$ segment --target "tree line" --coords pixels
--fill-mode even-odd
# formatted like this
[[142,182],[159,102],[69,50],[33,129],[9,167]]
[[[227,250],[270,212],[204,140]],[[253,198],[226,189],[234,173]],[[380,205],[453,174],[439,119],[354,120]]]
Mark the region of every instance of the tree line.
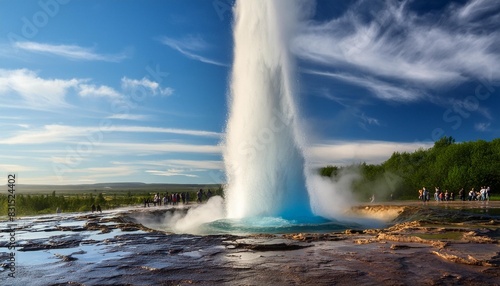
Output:
[[359,175],[352,183],[352,191],[362,200],[374,195],[380,200],[395,199],[413,199],[418,196],[417,191],[423,187],[432,190],[436,187],[458,194],[458,191],[462,188],[467,191],[474,187],[476,190],[483,186],[490,186],[493,194],[497,194],[500,189],[500,137],[490,142],[482,140],[459,143],[456,143],[453,137],[445,136],[434,143],[433,147],[426,149],[421,148],[413,152],[394,152],[390,158],[381,164],[360,164],[340,167],[336,166],[327,166],[319,169],[321,176],[328,176],[335,180],[345,173],[353,172]]
[[[137,204],[141,202],[141,198],[128,192],[128,193],[121,195],[114,194],[112,195],[106,195],[102,193],[95,194],[91,193],[87,194],[65,195],[57,195],[55,191],[50,194],[43,195],[35,194],[16,194],[15,201],[16,215],[50,214],[55,213],[58,208],[62,212],[83,212],[91,210],[91,205],[100,205],[102,209],[109,209],[126,205]],[[0,209],[2,214],[7,212],[7,195],[0,195]]]
[[[20,216],[26,215],[49,214],[54,214],[58,208],[62,212],[86,212],[91,211],[91,205],[99,205],[102,210],[113,209],[119,207],[134,205],[143,205],[146,199],[153,200],[154,194],[159,193],[163,195],[166,191],[149,192],[141,191],[139,192],[123,191],[115,193],[104,193],[95,191],[94,192],[79,194],[56,194],[56,190],[49,194],[16,194],[15,199],[15,204],[16,214]],[[8,214],[8,196],[5,194],[0,194],[0,216]],[[219,195],[223,196],[223,186],[211,190],[213,195]],[[191,202],[196,202],[196,190],[189,190]],[[175,190],[171,190],[170,193],[175,193]]]

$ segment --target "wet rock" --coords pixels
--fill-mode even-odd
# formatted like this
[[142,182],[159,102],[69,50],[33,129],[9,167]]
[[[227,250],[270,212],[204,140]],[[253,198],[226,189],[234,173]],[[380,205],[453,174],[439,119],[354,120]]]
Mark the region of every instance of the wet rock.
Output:
[[379,229],[367,229],[366,230],[365,229],[363,233],[365,234],[374,235],[375,235],[381,232],[381,230]]
[[412,248],[412,246],[400,244],[392,244],[390,248],[391,250],[395,250],[408,249]]
[[168,254],[173,255],[177,254],[183,251],[183,249],[181,248],[177,249],[170,249],[168,250]]
[[463,239],[469,242],[480,243],[480,244],[493,243],[498,243],[498,240],[496,240],[478,233],[477,231],[470,231],[463,234]]
[[[50,236],[50,232],[44,233],[44,228],[56,229],[58,218],[51,218],[52,224],[44,224],[42,228],[28,222],[29,237],[36,237],[37,232],[43,234],[42,238],[22,240],[24,250],[19,251],[19,273],[26,273],[17,280],[22,285],[185,285],[189,284],[210,285],[437,285],[498,285],[500,258],[498,239],[498,217],[479,220],[480,216],[454,210],[459,214],[452,214],[437,208],[409,206],[388,228],[349,232],[276,234],[237,235],[204,235],[171,234],[142,227],[129,213],[89,215],[84,218],[66,217],[65,222],[71,226],[76,219],[86,219],[91,235],[72,229],[66,228],[63,235]],[[132,210],[162,222],[166,209]],[[56,263],[43,259],[44,255],[53,258],[54,249],[69,247],[75,251],[65,250]],[[114,233],[100,240],[94,234],[101,233],[105,226]],[[43,262],[34,266],[25,257],[42,257]],[[129,227],[132,231],[125,233],[121,232],[120,225],[125,228]],[[38,247],[40,253],[25,253],[31,246],[31,252]],[[452,221],[446,219],[446,215],[452,215]],[[467,221],[466,217],[474,217],[474,221]],[[0,272],[0,277],[6,276],[6,271]],[[60,267],[63,260],[69,260]],[[79,258],[75,263],[71,258]],[[382,206],[377,211],[382,212]]]
[[378,205],[372,205],[368,206],[354,206],[345,214],[350,215],[368,217],[377,219],[385,221],[390,221],[394,219],[404,212],[406,208],[402,206]]
[[354,234],[359,234],[364,233],[364,230],[348,229],[346,231],[345,229],[345,234],[351,235]]
[[377,240],[382,241],[388,241],[412,243],[418,243],[429,244],[435,247],[439,248],[443,248],[447,246],[449,242],[431,240],[423,239],[419,237],[415,236],[401,235],[397,234],[397,235],[382,233],[380,233],[376,238]]
[[352,241],[356,244],[367,244],[372,243],[377,241],[378,240],[370,239],[356,239]]
[[247,249],[257,251],[280,251],[295,250],[305,248],[312,246],[311,244],[307,243],[301,243],[293,241],[281,239],[274,239],[270,240],[260,239],[240,239],[233,242],[232,241],[232,245],[237,249]]
[[326,234],[310,233],[299,233],[297,234],[286,234],[282,235],[283,238],[305,242],[322,241],[336,241],[348,239],[343,235],[341,234],[330,233]]
[[466,257],[462,257],[458,255],[452,254],[446,252],[440,251],[433,251],[431,252],[442,258],[449,261],[456,263],[467,264],[467,265],[488,266],[494,266],[494,265],[486,261],[480,260],[470,255]]
[[59,225],[55,227],[55,230],[63,231],[67,231],[78,232],[88,230],[84,227],[78,226],[59,226]]
[[96,221],[89,221],[85,223],[84,228],[87,230],[100,230],[100,224]]
[[65,262],[70,262],[72,261],[79,260],[71,255],[67,255],[55,254],[53,255]]

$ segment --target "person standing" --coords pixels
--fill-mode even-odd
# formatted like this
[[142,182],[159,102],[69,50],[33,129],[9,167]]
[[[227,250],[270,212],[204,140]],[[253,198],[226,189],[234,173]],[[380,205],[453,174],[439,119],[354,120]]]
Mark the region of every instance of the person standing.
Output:
[[197,199],[198,203],[201,203],[202,201],[203,191],[201,188],[197,193]]

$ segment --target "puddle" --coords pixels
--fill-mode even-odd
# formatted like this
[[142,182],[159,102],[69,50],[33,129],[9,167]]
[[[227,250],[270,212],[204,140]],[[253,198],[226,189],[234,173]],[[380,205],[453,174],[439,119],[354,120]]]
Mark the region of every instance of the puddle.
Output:
[[23,240],[48,239],[54,237],[66,236],[75,234],[73,232],[54,230],[56,231],[17,231],[16,234],[16,239],[18,242]]
[[19,265],[31,267],[32,266],[39,266],[43,265],[44,269],[48,267],[51,268],[55,267],[60,260],[55,257],[52,250],[45,250],[41,251],[31,251],[27,252],[19,251],[16,252],[16,263]]
[[142,267],[147,269],[150,270],[154,270],[166,268],[173,266],[174,266],[174,263],[158,261],[156,262],[151,262],[144,265]]
[[67,222],[62,222],[58,224],[61,227],[83,227],[85,225],[86,221],[69,221]]
[[62,263],[66,263],[56,255],[61,255],[66,256],[70,255],[78,260],[70,262],[75,263],[89,264],[100,263],[106,260],[119,259],[129,255],[129,252],[119,251],[110,251],[106,245],[82,245],[74,248],[56,249],[22,252],[24,251],[16,251],[16,262],[20,265],[24,267],[43,266],[44,269],[55,267]]

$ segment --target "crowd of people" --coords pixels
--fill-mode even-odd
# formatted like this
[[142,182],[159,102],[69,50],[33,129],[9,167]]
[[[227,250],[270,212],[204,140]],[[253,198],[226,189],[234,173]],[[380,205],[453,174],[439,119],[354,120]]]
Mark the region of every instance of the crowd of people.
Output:
[[[459,190],[458,195],[458,200],[465,201],[489,201],[491,190],[489,186],[484,186],[477,190],[473,187],[468,193],[463,188]],[[442,191],[439,187],[435,187],[434,200],[438,202],[445,201],[455,201],[455,192],[449,192],[448,190]],[[424,187],[419,190],[419,200],[421,200],[425,203],[429,201],[431,196],[431,192]]]
[[[174,206],[181,203],[184,205],[188,204],[191,200],[190,193],[188,192],[182,192],[172,193],[166,192],[163,196],[159,193],[154,194],[153,198],[148,197],[144,199],[144,207],[150,207],[151,203],[154,206],[160,206],[164,205],[165,206],[170,205]],[[212,195],[210,188],[206,193],[201,188],[196,194],[196,202],[201,203],[204,198],[208,200]]]

